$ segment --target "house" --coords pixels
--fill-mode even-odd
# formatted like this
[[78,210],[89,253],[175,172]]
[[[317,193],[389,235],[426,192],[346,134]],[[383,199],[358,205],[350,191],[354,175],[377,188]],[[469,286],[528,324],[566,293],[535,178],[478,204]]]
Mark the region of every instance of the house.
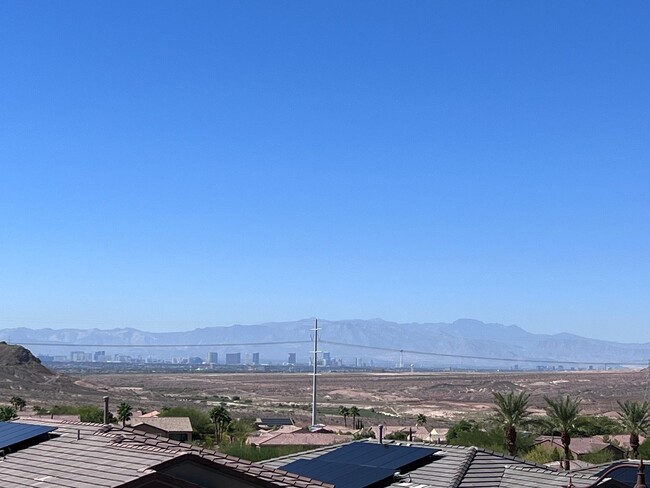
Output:
[[0,448],[4,452],[0,465],[0,486],[15,488],[27,487],[88,488],[208,488],[224,487],[243,488],[287,488],[291,487],[312,488],[334,487],[319,481],[229,456],[213,451],[139,431],[130,427],[39,419],[21,419],[20,421],[0,422]]
[[[570,485],[576,488],[590,487],[600,479],[594,474],[569,473],[561,472],[516,458],[477,448],[438,444],[389,442],[380,443],[376,440],[364,440],[336,446],[325,447],[265,461],[265,466],[276,469],[280,469],[304,475],[309,472],[318,473],[323,482],[332,483],[338,488],[487,488],[563,488]],[[629,486],[608,478],[597,484],[601,488],[620,488]]]
[[289,430],[293,426],[284,426],[284,429],[280,429],[253,436],[247,437],[247,443],[260,447],[292,446],[313,447],[326,446],[348,442],[354,439],[352,435],[339,434],[329,431],[324,432],[320,431],[313,432],[308,429]]
[[141,410],[137,410],[133,412],[133,418],[139,417],[143,417],[147,418],[152,417],[157,417],[160,415],[160,411],[154,410],[150,412],[145,413]]
[[[626,453],[630,453],[631,449],[629,441],[629,434],[624,434],[620,435],[601,435],[593,436],[603,442],[607,442],[619,447],[623,449]],[[639,435],[639,443],[642,444],[646,439],[643,435]]]
[[[397,440],[426,441],[431,441],[431,432],[426,427],[421,425],[413,426],[395,426],[385,425],[383,428],[383,434],[384,438],[389,439],[393,438]],[[379,438],[379,426],[373,426],[369,429],[375,438]]]
[[287,426],[294,425],[293,419],[286,417],[281,417],[277,418],[271,417],[265,417],[256,419],[255,424],[258,429],[272,429],[280,426],[287,425]]
[[[606,452],[611,455],[611,459],[616,460],[625,458],[625,450],[608,442],[603,442],[602,437],[595,436],[593,437],[580,437],[572,438],[569,447],[574,459],[582,460],[586,454],[602,452]],[[535,439],[534,445],[546,446],[549,450],[558,449],[561,454],[564,448],[559,437],[555,436],[540,436]]]
[[437,427],[436,427],[431,430],[430,435],[430,442],[445,443],[446,441],[446,437],[449,430],[449,428]]
[[139,417],[132,420],[131,427],[140,431],[163,436],[173,440],[177,440],[183,442],[191,442],[193,429],[189,417]]

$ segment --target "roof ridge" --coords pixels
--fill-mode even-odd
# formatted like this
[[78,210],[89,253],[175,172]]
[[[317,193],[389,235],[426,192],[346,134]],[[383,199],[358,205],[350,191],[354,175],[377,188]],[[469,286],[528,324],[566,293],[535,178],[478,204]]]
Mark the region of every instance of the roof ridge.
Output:
[[537,467],[544,470],[549,471],[555,471],[555,470],[546,465],[530,461],[520,457],[502,453],[496,451],[477,447],[471,446],[479,452],[499,457],[505,460],[509,460],[516,461],[517,463],[532,467]]
[[[548,473],[549,470],[538,467],[534,467],[523,465],[506,465],[505,469],[515,470],[519,471],[536,472]],[[553,473],[560,476],[569,477],[577,477],[581,479],[595,479],[595,477],[593,476],[581,473],[577,473],[574,471],[566,472],[568,471],[557,471],[553,470]]]
[[457,474],[453,478],[451,483],[450,488],[458,488],[462,482],[468,471],[477,453],[478,449],[472,446],[468,448],[464,461],[460,465]]

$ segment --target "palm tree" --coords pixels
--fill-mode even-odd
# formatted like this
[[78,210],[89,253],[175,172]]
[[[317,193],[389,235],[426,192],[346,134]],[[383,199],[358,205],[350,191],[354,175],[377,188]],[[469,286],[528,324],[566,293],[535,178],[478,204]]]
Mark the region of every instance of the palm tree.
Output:
[[349,414],[352,418],[353,426],[354,429],[356,429],[356,417],[360,417],[360,413],[359,409],[355,406],[351,406],[349,410]]
[[650,404],[648,401],[638,402],[627,400],[623,402],[617,401],[619,408],[618,415],[623,426],[630,435],[629,440],[632,451],[633,458],[637,458],[639,454],[639,434],[647,434],[650,427]]
[[570,470],[570,450],[571,434],[575,432],[576,428],[576,423],[581,411],[581,398],[572,398],[568,395],[556,399],[544,398],[547,404],[546,412],[550,423],[552,427],[560,432],[562,444],[564,448],[564,470]]
[[223,405],[219,405],[214,407],[209,413],[210,418],[214,424],[215,428],[215,440],[220,443],[223,433],[225,432],[232,419],[227,409]]
[[0,406],[0,421],[8,421],[13,419],[16,418],[16,411],[14,407],[12,406]]
[[522,391],[518,392],[511,391],[505,394],[498,392],[493,393],[495,403],[497,408],[496,419],[499,424],[503,426],[505,433],[505,441],[507,450],[513,457],[516,453],[517,428],[521,426],[529,416],[528,403],[531,394]]
[[427,417],[423,414],[421,413],[417,415],[416,421],[416,425],[420,426],[426,424],[427,422]]
[[26,401],[22,398],[18,396],[13,396],[10,400],[10,402],[14,408],[18,410],[18,411],[22,411],[23,409],[26,405]]
[[117,410],[117,419],[122,422],[123,428],[128,420],[129,421],[132,417],[132,406],[125,402],[121,402]]
[[347,418],[350,414],[350,409],[344,406],[340,406],[339,409],[339,413],[344,419],[344,424],[347,428]]

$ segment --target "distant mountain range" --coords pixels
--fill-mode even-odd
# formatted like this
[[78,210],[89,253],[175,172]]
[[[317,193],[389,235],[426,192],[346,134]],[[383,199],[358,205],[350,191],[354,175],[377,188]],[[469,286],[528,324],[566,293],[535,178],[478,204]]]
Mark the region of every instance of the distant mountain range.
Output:
[[[402,366],[429,367],[474,367],[481,366],[504,367],[533,367],[565,361],[565,369],[580,361],[583,367],[590,365],[646,364],[650,355],[650,344],[627,344],[591,339],[564,333],[551,335],[530,333],[517,326],[482,322],[463,318],[452,323],[398,323],[373,319],[335,321],[319,320],[321,344],[319,350],[329,352],[332,359],[342,359],[345,365],[364,364],[376,366],[394,366],[402,362]],[[188,356],[204,357],[209,352],[217,352],[222,363],[225,353],[241,352],[243,361],[249,353],[259,352],[261,363],[286,361],[288,353],[296,352],[298,362],[307,363],[310,357],[313,318],[300,321],[201,328],[183,332],[147,332],[131,328],[113,329],[47,329],[14,328],[0,330],[0,340],[24,345],[36,354],[67,355],[72,351],[92,352],[104,349],[109,356],[117,353],[135,356],[165,358]]]

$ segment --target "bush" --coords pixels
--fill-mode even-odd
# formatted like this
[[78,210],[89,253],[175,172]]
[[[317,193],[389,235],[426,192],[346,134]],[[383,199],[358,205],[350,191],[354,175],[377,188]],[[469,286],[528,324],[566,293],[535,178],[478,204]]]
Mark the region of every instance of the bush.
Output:
[[[452,445],[473,446],[502,453],[507,453],[505,442],[505,433],[503,429],[499,428],[494,428],[487,430],[481,428],[481,425],[474,421],[462,420],[451,426],[447,435],[447,442]],[[530,448],[533,441],[532,437],[519,431],[517,438],[516,446],[517,452],[527,452]]]
[[[104,421],[104,413],[102,408],[94,406],[83,406],[78,408],[78,414],[80,418],[80,421],[84,422],[103,423]],[[108,422],[111,423],[115,421],[115,418],[109,411]]]
[[273,458],[284,456],[312,449],[314,446],[289,446],[267,447],[258,447],[245,444],[234,443],[232,444],[225,444],[220,447],[220,451],[226,454],[254,462],[258,462]]
[[[541,445],[536,445],[526,453],[522,457],[527,461],[532,462],[540,464],[545,464],[556,461],[554,453],[555,451]],[[554,450],[557,452],[557,449]]]
[[407,441],[409,436],[410,435],[406,432],[402,431],[397,431],[392,433],[385,436],[385,439],[390,440],[403,441]]
[[590,452],[582,456],[581,460],[594,464],[600,464],[609,463],[613,461],[613,454],[605,449],[600,451]]
[[480,427],[475,420],[471,420],[469,421],[464,419],[454,424],[450,427],[446,436],[447,442],[453,444],[458,438],[462,433],[473,432],[480,431]]
[[577,423],[577,429],[575,437],[590,437],[596,435],[613,435],[623,433],[623,428],[619,422],[606,416],[580,416]]

